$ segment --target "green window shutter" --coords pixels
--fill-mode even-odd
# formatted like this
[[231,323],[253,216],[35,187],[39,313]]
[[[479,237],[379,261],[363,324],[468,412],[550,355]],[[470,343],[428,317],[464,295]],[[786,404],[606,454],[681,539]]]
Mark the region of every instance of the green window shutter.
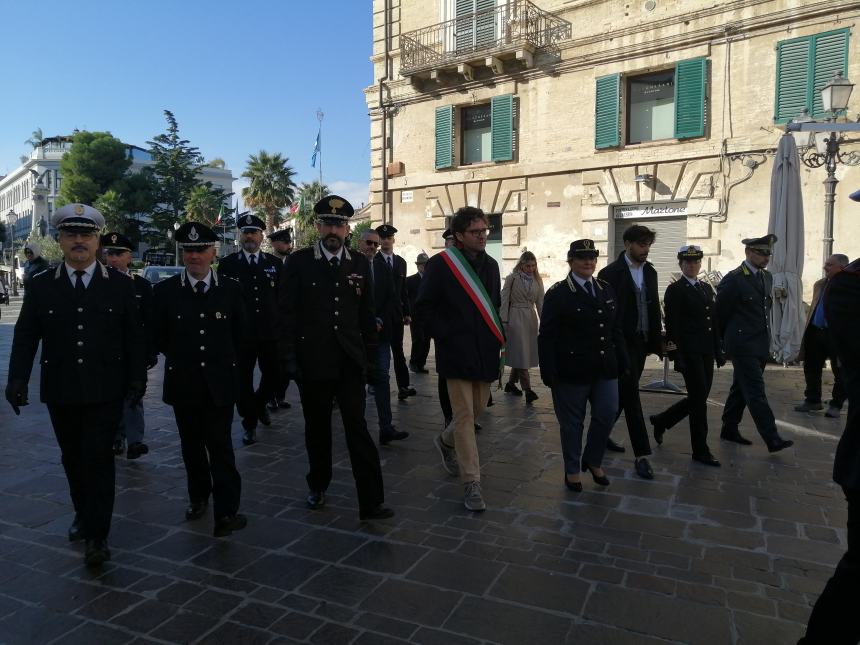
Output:
[[815,117],[825,116],[821,99],[821,89],[832,79],[835,72],[840,71],[847,77],[848,41],[848,29],[820,34],[812,36],[813,44],[813,74],[811,86],[812,98],[811,114]]
[[456,0],[455,7],[455,11],[457,19],[455,25],[455,38],[457,51],[466,51],[472,48],[474,36],[474,17],[470,16],[475,12],[475,0]]
[[437,170],[448,168],[453,166],[453,128],[454,110],[453,106],[445,106],[436,109],[435,118],[435,133],[436,137],[435,158],[435,167]]
[[775,122],[784,123],[798,116],[804,109],[808,109],[809,105],[810,85],[809,81],[811,60],[811,38],[806,37],[779,42],[777,46],[777,57],[775,111]]
[[509,94],[491,98],[491,161],[509,161],[513,159],[513,96]]
[[675,69],[675,111],[674,134],[675,138],[680,139],[704,136],[705,132],[706,113],[708,61],[705,57],[677,62]]
[[601,149],[615,147],[620,145],[619,112],[620,88],[620,74],[614,74],[596,78],[595,123],[595,149]]
[[496,6],[496,0],[476,0],[476,12],[485,12],[475,18],[476,49],[481,49],[491,47],[495,44],[496,38],[496,12],[494,10]]

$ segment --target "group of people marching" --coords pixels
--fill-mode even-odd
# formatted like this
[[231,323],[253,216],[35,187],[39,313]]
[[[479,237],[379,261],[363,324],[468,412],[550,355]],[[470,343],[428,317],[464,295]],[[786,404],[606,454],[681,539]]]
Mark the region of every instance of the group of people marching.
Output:
[[[582,491],[582,472],[604,487],[610,483],[603,467],[605,450],[625,451],[609,434],[623,411],[639,478],[652,479],[651,444],[638,392],[647,355],[668,356],[685,380],[688,395],[649,419],[658,445],[670,428],[689,416],[693,460],[708,466],[721,466],[708,447],[707,402],[716,366],[733,361],[733,381],[722,417],[721,439],[749,445],[738,429],[746,407],[770,453],[793,445],[779,436],[766,396],[763,372],[769,355],[772,278],[766,269],[776,237],[772,235],[744,240],[745,260],[714,288],[699,279],[703,250],[687,244],[677,252],[681,276],[666,289],[661,310],[656,270],[646,261],[656,233],[637,224],[624,231],[624,252],[595,276],[599,252],[590,238],[570,243],[567,276],[545,291],[534,254],[525,252],[502,286],[498,264],[486,251],[489,223],[483,211],[467,206],[457,211],[444,235],[446,248],[432,257],[418,256],[416,276],[406,277],[406,262],[392,251],[396,229],[388,224],[362,233],[356,253],[347,243],[352,205],[332,194],[315,204],[319,242],[294,252],[287,231],[270,235],[275,255],[261,251],[265,224],[250,213],[238,219],[240,250],[222,259],[215,270],[217,236],[208,226],[190,221],[175,231],[185,270],[155,286],[129,273],[132,245],[119,233],[100,234],[105,218],[89,205],[71,204],[56,210],[53,222],[64,259],[56,268],[31,276],[15,330],[5,396],[17,414],[28,401],[28,383],[40,341],[41,400],[46,403],[60,449],[75,512],[68,539],[86,541],[85,562],[94,567],[111,558],[107,541],[114,503],[115,453],[135,459],[147,453],[142,404],[149,370],[163,354],[163,399],[174,411],[188,483],[187,520],[204,518],[212,500],[215,537],[245,528],[248,519],[240,513],[241,483],[230,436],[234,405],[242,420],[244,445],[256,443],[258,424],[270,424],[270,412],[289,406],[284,395],[291,381],[297,383],[304,417],[309,509],[322,509],[332,477],[332,412],[340,408],[362,521],[385,519],[395,514],[385,503],[379,452],[364,420],[368,387],[377,409],[380,446],[407,439],[409,432],[392,424],[389,367],[393,359],[398,399],[414,395],[402,346],[404,323],[414,335],[408,367],[421,374],[433,339],[445,429],[432,439],[446,471],[462,480],[466,509],[485,510],[477,436],[480,414],[491,401],[490,387],[506,363],[512,369],[504,392],[537,401],[528,369],[538,366],[559,423],[566,489]],[[818,331],[857,303],[822,288],[809,319]],[[839,387],[844,399],[857,394],[857,339],[845,351]],[[806,409],[820,408],[820,370],[833,345],[817,336],[808,344],[818,367],[818,391],[808,383]],[[856,489],[858,450],[839,447],[854,473],[844,486]],[[849,495],[849,518],[858,511],[855,491]],[[857,276],[857,261],[837,275]],[[857,423],[856,405],[849,412],[849,425]],[[255,388],[255,368],[262,374]]]

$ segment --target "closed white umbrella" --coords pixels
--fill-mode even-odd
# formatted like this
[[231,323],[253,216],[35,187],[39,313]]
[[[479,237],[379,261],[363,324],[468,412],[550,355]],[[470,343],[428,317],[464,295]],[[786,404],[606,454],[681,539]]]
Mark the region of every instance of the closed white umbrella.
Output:
[[777,362],[788,363],[796,359],[800,349],[804,325],[802,283],[801,279],[804,259],[804,215],[800,179],[800,162],[794,138],[787,133],[781,138],[776,154],[771,183],[771,194],[768,232],[777,235],[769,268],[774,278],[774,302],[771,314],[771,352]]

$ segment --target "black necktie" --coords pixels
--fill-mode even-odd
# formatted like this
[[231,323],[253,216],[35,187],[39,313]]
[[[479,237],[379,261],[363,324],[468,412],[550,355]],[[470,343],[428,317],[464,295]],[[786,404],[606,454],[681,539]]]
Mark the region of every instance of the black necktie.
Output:
[[762,291],[763,293],[765,291],[765,287],[764,274],[762,270],[759,270],[757,273],[758,280]]
[[206,284],[201,280],[202,281],[198,281],[195,285],[195,290],[197,295],[201,295],[201,296],[205,294]]
[[336,255],[329,260],[329,261],[333,271],[336,271],[338,267],[339,263],[339,259]]
[[74,273],[76,277],[75,286],[75,291],[77,295],[82,295],[85,291],[85,286],[83,281],[83,277],[86,272],[82,270],[75,270]]
[[586,290],[591,297],[594,297],[594,293],[593,288],[591,281],[585,281],[584,286]]
[[393,269],[393,259],[391,256],[387,256],[387,262],[389,269]]
[[256,259],[256,255],[253,255],[253,253],[250,257],[250,265],[252,268],[256,267],[257,262]]

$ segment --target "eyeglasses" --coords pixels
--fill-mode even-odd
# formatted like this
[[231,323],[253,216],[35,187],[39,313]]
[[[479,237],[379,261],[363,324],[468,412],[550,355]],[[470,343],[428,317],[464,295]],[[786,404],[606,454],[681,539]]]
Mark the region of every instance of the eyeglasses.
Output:
[[484,237],[488,235],[491,230],[490,228],[484,228],[480,229],[475,229],[467,230],[464,232],[472,235],[476,237]]

